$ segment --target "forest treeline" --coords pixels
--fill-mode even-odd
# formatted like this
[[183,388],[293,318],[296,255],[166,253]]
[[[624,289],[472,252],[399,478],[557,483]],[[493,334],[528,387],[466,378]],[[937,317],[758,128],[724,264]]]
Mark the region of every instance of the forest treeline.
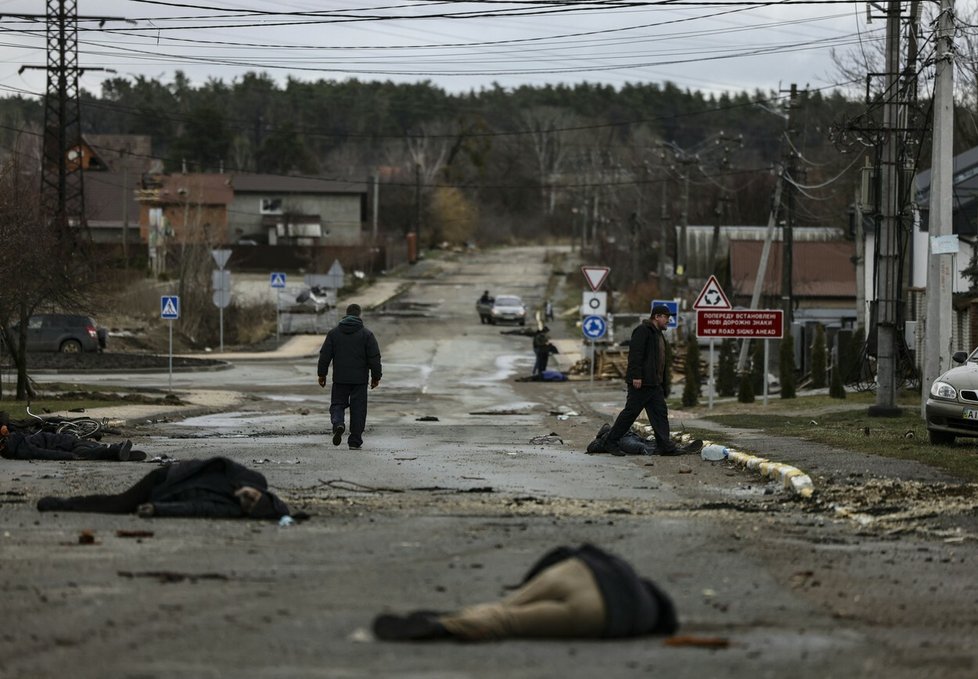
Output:
[[[630,234],[685,217],[690,224],[763,224],[767,221],[777,164],[794,157],[794,182],[815,188],[797,193],[793,220],[798,224],[843,226],[866,149],[857,144],[841,148],[833,131],[867,111],[866,104],[836,91],[800,91],[789,107],[787,93],[759,91],[717,96],[666,84],[646,83],[616,87],[585,83],[450,93],[428,82],[401,84],[386,82],[288,80],[281,85],[266,74],[251,73],[230,83],[214,80],[195,87],[179,71],[170,83],[143,77],[106,79],[100,95],[84,93],[81,105],[85,133],[149,135],[154,154],[169,171],[240,171],[321,176],[359,182],[377,174],[380,184],[382,230],[395,233],[419,227],[425,241],[455,241]],[[0,98],[0,145],[9,152],[23,133],[38,135],[43,128],[43,107],[35,98]]]

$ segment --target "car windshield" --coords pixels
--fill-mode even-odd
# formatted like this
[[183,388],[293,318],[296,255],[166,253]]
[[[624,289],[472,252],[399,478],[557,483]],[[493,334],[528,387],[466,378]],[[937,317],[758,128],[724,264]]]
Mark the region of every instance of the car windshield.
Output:
[[508,296],[501,296],[496,298],[495,303],[498,306],[519,306],[522,304],[520,298],[516,297]]

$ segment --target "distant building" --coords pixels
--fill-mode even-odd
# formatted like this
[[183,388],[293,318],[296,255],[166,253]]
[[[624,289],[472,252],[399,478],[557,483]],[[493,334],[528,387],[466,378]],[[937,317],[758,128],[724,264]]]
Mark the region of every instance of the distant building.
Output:
[[246,242],[273,245],[327,246],[348,246],[359,245],[366,216],[368,188],[366,182],[338,181],[323,178],[237,173],[229,176],[234,197],[229,210],[229,230],[232,238],[231,243]]

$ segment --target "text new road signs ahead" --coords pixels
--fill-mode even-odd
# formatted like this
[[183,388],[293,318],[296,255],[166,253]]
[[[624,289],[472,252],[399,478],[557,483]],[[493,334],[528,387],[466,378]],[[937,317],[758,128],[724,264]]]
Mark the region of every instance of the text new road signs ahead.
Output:
[[783,334],[783,310],[715,310],[699,309],[697,313],[696,336],[701,339],[748,338],[780,339]]

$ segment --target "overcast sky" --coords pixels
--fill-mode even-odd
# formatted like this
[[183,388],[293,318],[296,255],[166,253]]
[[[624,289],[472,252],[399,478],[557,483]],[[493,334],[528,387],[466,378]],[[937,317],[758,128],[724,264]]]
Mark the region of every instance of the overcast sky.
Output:
[[[829,51],[871,50],[882,38],[884,22],[878,18],[867,24],[866,4],[831,1],[754,6],[738,0],[655,0],[598,0],[594,2],[467,2],[380,0],[200,0],[196,2],[141,0],[77,0],[79,18],[79,60],[83,69],[113,68],[115,75],[92,70],[83,75],[82,86],[97,93],[102,78],[142,75],[170,82],[176,70],[183,70],[195,85],[214,77],[228,82],[248,71],[266,72],[282,83],[288,76],[304,80],[333,79],[388,80],[406,82],[429,80],[455,93],[499,84],[505,88],[552,83],[600,82],[619,87],[627,83],[672,82],[684,88],[713,92],[787,88],[790,83],[826,89],[840,82]],[[0,0],[3,34],[0,44],[0,92],[41,93],[45,87],[44,70],[18,71],[21,66],[45,64],[44,3],[40,0]],[[17,12],[41,14],[36,20],[12,15]],[[111,17],[101,29],[91,16]]]

